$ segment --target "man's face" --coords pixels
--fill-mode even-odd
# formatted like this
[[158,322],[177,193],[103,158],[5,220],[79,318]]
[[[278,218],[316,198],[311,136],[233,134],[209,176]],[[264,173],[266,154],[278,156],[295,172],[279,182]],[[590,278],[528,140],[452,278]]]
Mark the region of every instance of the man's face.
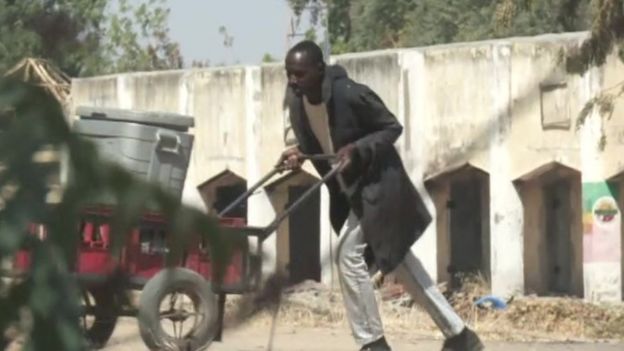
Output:
[[306,95],[313,93],[321,87],[323,76],[322,64],[318,63],[313,63],[307,56],[305,52],[299,52],[295,51],[288,54],[286,58],[285,66],[289,85],[297,96]]

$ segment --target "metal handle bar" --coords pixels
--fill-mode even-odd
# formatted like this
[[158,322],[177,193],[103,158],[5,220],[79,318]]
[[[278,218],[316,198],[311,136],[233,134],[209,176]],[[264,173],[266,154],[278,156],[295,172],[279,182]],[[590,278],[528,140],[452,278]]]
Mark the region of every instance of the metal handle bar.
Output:
[[303,155],[303,156],[299,158],[303,160],[318,161],[331,161],[336,159],[336,155],[332,154],[315,154],[313,155]]
[[298,208],[304,202],[316,191],[325,183],[330,179],[336,175],[340,169],[340,165],[334,165],[330,171],[320,180],[302,194],[294,203],[289,206],[272,221],[264,230],[264,237],[268,236],[271,233],[276,230],[280,223],[288,216]]
[[[219,218],[224,216],[241,203],[250,197],[256,190],[262,186],[277,174],[288,170],[278,163],[273,169],[250,188],[246,192],[242,194],[237,198],[218,214]],[[299,159],[304,160],[324,160],[329,161],[335,159],[335,155],[329,154],[317,154],[315,155],[304,155]]]

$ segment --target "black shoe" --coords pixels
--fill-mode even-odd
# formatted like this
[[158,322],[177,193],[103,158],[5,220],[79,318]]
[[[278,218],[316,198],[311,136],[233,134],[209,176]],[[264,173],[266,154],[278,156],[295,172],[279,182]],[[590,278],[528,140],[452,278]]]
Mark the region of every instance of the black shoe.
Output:
[[466,327],[461,333],[455,336],[446,339],[443,345],[442,351],[480,351],[484,350],[484,346],[479,338],[475,332]]
[[386,340],[385,337],[383,337],[375,341],[365,345],[359,350],[361,351],[391,351],[391,349]]

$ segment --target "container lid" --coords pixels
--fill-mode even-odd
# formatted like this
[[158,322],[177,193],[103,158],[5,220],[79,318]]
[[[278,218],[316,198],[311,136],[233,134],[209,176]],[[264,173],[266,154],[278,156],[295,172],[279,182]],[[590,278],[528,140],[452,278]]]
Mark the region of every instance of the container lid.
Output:
[[194,126],[194,118],[190,116],[166,112],[154,111],[144,111],[103,107],[78,106],[75,113],[83,119],[107,120],[112,121],[131,122],[179,130],[185,131]]
[[73,130],[79,134],[88,138],[92,137],[97,138],[121,138],[147,141],[150,142],[156,142],[161,138],[176,139],[184,147],[191,147],[193,136],[183,131],[175,130],[171,128],[165,128],[160,126],[140,124],[133,122],[112,120],[84,119],[76,121],[73,125]]

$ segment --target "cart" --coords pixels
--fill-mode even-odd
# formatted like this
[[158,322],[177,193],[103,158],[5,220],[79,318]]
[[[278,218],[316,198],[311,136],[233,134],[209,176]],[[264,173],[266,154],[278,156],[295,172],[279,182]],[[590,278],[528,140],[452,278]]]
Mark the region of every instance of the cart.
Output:
[[[277,166],[233,202],[219,214],[220,225],[225,235],[230,231],[238,233],[233,243],[229,262],[219,283],[215,282],[213,266],[208,249],[199,238],[186,247],[180,263],[173,267],[167,267],[165,260],[167,249],[167,224],[162,213],[144,212],[138,225],[130,231],[119,256],[113,259],[110,249],[112,206],[95,206],[83,209],[80,222],[80,241],[73,270],[82,292],[82,320],[85,336],[94,349],[103,347],[111,336],[119,317],[128,316],[137,318],[141,337],[150,350],[194,350],[207,349],[212,341],[221,341],[227,295],[249,293],[257,290],[261,282],[262,262],[262,244],[277,228],[281,222],[295,210],[326,182],[337,174],[340,165],[335,165],[328,173],[274,219],[267,227],[247,226],[244,219],[226,217],[229,212],[248,198],[277,174],[285,172],[283,168]],[[14,262],[14,278],[27,273],[30,263],[30,256],[27,249],[17,253]],[[45,239],[45,226],[32,224],[30,229],[31,233]],[[329,160],[334,157],[330,155],[312,155],[304,158]],[[129,291],[141,291],[138,302],[131,298]],[[256,246],[249,245],[250,239],[256,241]]]

